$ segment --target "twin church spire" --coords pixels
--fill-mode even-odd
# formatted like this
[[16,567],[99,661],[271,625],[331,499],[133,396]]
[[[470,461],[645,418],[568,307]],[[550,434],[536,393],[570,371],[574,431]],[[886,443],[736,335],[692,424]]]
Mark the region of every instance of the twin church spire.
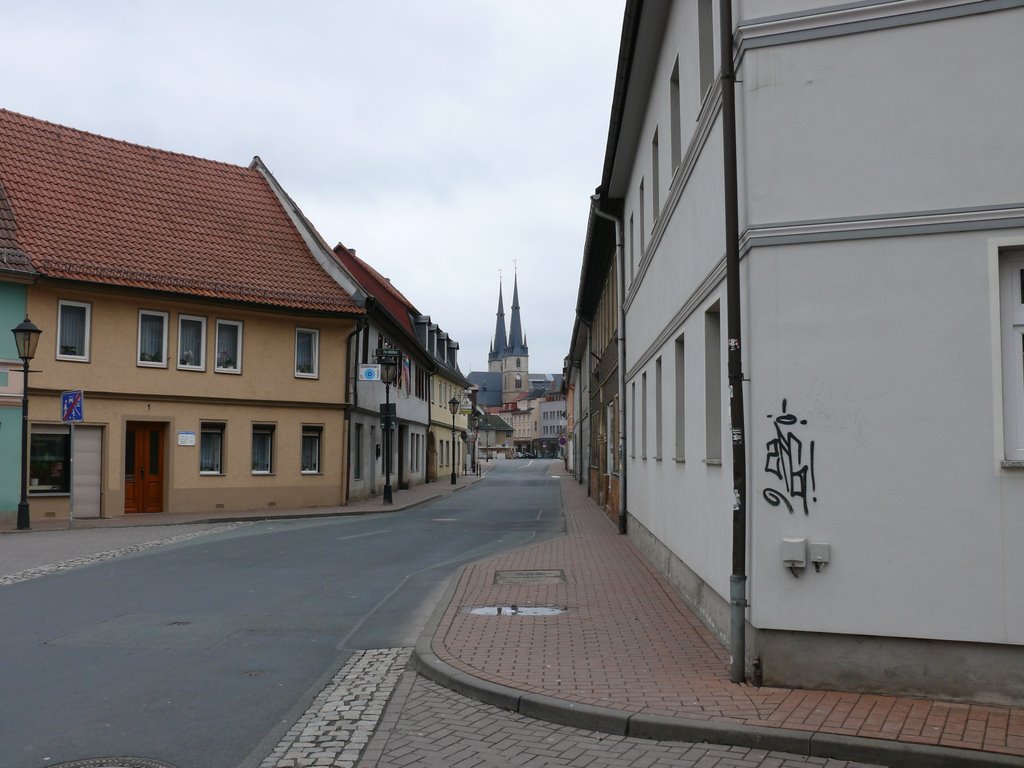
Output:
[[514,288],[511,319],[508,334],[506,334],[505,315],[504,311],[502,286],[499,281],[499,295],[495,331],[489,356],[489,362],[499,361],[506,357],[513,356],[528,356],[528,348],[522,330],[518,292],[518,281],[516,273],[514,280]]

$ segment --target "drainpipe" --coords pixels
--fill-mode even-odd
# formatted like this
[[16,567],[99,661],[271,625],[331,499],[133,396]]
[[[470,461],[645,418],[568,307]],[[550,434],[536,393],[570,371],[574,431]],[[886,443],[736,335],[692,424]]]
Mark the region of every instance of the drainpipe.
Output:
[[730,678],[734,683],[745,682],[745,611],[747,606],[746,591],[746,458],[741,337],[738,201],[737,146],[732,1],[720,2],[720,35],[725,204],[727,324],[728,344],[728,369],[733,477],[733,517],[732,572],[730,578],[730,653],[731,657]]
[[354,372],[356,363],[353,354],[353,339],[368,326],[368,318],[364,315],[357,323],[353,331],[348,334],[346,346],[347,359],[350,363],[347,367],[345,387],[345,397],[347,401],[350,390],[352,397],[351,405],[345,411],[346,441],[347,445],[345,469],[345,492],[344,505],[350,501],[352,441],[351,416],[352,409],[358,407],[358,385]]
[[624,405],[625,397],[625,328],[624,295],[625,274],[623,232],[622,222],[620,218],[603,212],[600,208],[600,193],[592,195],[592,211],[597,217],[613,222],[615,230],[617,273],[617,294],[616,298],[618,321],[617,350],[618,356],[617,373],[618,401],[617,412],[619,453],[620,489],[619,487],[618,531],[621,536],[627,533],[627,514],[626,497],[627,485],[625,411]]

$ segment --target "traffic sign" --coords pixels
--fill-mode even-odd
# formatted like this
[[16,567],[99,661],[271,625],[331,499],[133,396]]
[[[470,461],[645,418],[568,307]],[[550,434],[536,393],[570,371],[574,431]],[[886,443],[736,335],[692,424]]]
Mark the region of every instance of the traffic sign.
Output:
[[61,414],[63,423],[79,423],[83,421],[83,416],[84,394],[83,390],[61,392]]

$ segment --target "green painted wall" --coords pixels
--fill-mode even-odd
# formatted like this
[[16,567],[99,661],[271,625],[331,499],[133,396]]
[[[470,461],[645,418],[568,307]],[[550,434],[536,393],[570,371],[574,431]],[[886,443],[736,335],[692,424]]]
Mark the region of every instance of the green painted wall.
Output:
[[[20,498],[21,416],[20,399],[15,407],[0,407],[0,456],[4,457],[0,464],[0,513],[15,513]],[[0,359],[17,361],[17,354],[13,335],[10,331],[24,319],[26,304],[26,286],[0,282]],[[8,376],[4,372],[0,377],[0,387],[8,385]]]

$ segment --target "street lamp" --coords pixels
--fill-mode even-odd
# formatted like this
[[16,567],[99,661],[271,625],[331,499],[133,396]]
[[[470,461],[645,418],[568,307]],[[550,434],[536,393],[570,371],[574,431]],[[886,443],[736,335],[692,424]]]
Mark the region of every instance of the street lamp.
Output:
[[17,511],[17,530],[30,530],[30,518],[27,494],[29,446],[28,433],[28,391],[29,363],[34,357],[41,330],[32,323],[26,314],[26,319],[13,330],[18,356],[23,362],[22,437],[21,474],[21,496]]
[[390,480],[392,448],[391,449],[392,430],[395,414],[394,408],[390,403],[390,386],[395,382],[399,366],[400,353],[397,349],[389,348],[376,349],[377,360],[381,368],[381,379],[385,385],[386,402],[382,409],[382,427],[384,431],[385,459],[385,484],[383,492],[383,504],[392,504],[392,489]]
[[457,481],[455,467],[454,455],[456,444],[456,436],[455,417],[459,409],[461,402],[457,397],[453,397],[448,403],[452,416],[452,454],[450,458],[452,467],[451,478],[451,484],[455,485]]

